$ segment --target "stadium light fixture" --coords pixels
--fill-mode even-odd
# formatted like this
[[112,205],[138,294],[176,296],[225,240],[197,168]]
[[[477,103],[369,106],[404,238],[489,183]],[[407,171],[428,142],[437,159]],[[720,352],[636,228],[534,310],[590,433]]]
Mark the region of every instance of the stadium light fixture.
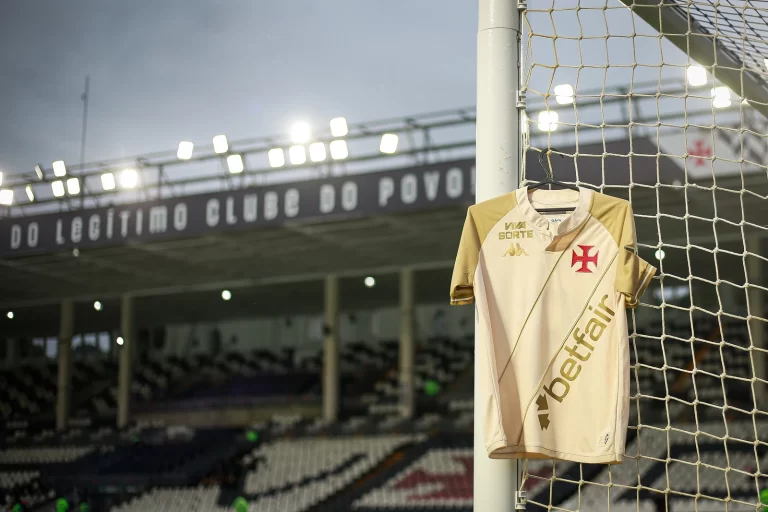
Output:
[[42,166],[43,165],[37,164],[34,168],[35,173],[37,177],[40,181],[44,180],[44,174]]
[[97,300],[98,301],[94,301],[93,306],[95,311],[101,311],[103,306],[101,302]]
[[237,174],[243,172],[244,168],[244,163],[241,155],[237,154],[232,154],[227,157],[227,164],[230,174]]
[[371,288],[375,286],[376,282],[374,277],[370,276],[369,276],[364,279],[364,283],[366,287]]
[[574,92],[573,87],[569,84],[563,84],[555,86],[554,91],[556,96],[556,100],[558,104],[564,105],[568,104],[572,104],[574,100]]
[[177,152],[177,158],[183,160],[188,160],[192,157],[194,146],[193,142],[187,141],[180,141]]
[[321,142],[316,142],[309,145],[309,152],[310,158],[312,162],[322,162],[327,158],[325,144]]
[[335,140],[329,143],[329,147],[332,160],[342,160],[348,158],[348,150],[347,145],[345,140]]
[[226,153],[229,149],[227,140],[226,135],[218,135],[214,136],[212,140],[215,153],[219,154]]
[[686,72],[687,78],[689,85],[696,87],[697,86],[702,86],[707,84],[708,80],[706,69],[704,67],[697,65],[692,65],[687,68]]
[[331,119],[330,124],[331,133],[333,137],[342,137],[346,136],[348,132],[348,128],[346,118],[342,117],[339,117]]
[[51,183],[52,192],[55,197],[59,198],[65,196],[65,191],[64,182],[61,180],[56,180]]
[[73,177],[68,179],[66,183],[67,187],[67,190],[70,195],[78,195],[80,192],[80,183],[78,177]]
[[281,167],[285,165],[285,157],[283,149],[279,148],[274,148],[268,151],[268,155],[269,163],[272,168],[276,168]]
[[398,143],[398,135],[390,133],[386,133],[382,135],[380,146],[380,152],[387,154],[393,154],[396,152]]
[[232,295],[230,291],[228,290],[223,290],[221,293],[221,298],[225,301],[229,301],[232,297]]
[[108,172],[101,175],[101,181],[103,190],[108,191],[114,190],[116,186],[115,178],[113,173]]
[[292,165],[300,165],[305,163],[307,159],[306,152],[304,146],[298,145],[294,145],[289,148],[289,158]]
[[294,144],[303,144],[309,141],[311,137],[311,130],[309,124],[305,122],[301,121],[294,124],[291,130],[291,139]]
[[6,315],[7,318],[9,319],[13,319],[14,317],[15,316],[13,311],[8,311]]
[[120,186],[127,189],[131,189],[136,187],[138,183],[138,172],[134,169],[126,169],[121,172],[120,179]]
[[124,344],[124,340],[123,337],[119,336],[116,339],[116,343],[121,346]]
[[725,86],[719,86],[712,89],[712,95],[713,99],[712,104],[714,108],[728,108],[731,104],[730,89]]
[[557,112],[551,111],[543,111],[538,114],[538,130],[546,132],[551,132],[556,130],[559,117]]
[[13,203],[14,193],[12,189],[0,189],[0,205],[10,206]]
[[662,249],[660,248],[655,251],[655,255],[656,259],[660,261],[664,259],[665,257],[665,251]]
[[27,196],[29,201],[34,203],[35,197],[34,192],[32,186],[30,185],[26,185],[25,190]]
[[64,161],[60,160],[56,161],[52,164],[54,175],[57,177],[64,177],[66,174],[66,167]]

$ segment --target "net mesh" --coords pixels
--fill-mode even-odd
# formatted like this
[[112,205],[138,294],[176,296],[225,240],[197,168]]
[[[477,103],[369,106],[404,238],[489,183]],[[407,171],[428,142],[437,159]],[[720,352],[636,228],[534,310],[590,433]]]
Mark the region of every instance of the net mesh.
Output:
[[[767,104],[763,89],[738,86],[749,81],[763,84],[768,76],[768,2],[751,1],[632,3],[607,0],[529,0],[522,14],[522,86],[524,93],[523,180],[536,182],[545,176],[535,157],[543,150],[548,154],[555,179],[587,186],[632,201],[640,255],[660,268],[655,280],[630,318],[631,412],[625,461],[613,466],[526,461],[522,487],[528,491],[528,509],[639,511],[719,511],[762,510],[760,492],[768,488],[768,382],[766,378],[766,260],[761,239],[766,235],[768,124],[759,110]],[[687,49],[698,45],[698,56],[711,53],[706,62],[695,62]],[[725,64],[741,78],[736,83],[721,67]]]

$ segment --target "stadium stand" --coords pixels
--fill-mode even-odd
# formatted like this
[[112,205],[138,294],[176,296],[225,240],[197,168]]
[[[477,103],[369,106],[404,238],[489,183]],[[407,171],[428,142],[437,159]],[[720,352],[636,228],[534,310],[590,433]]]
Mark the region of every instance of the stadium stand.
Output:
[[[252,423],[247,430],[259,435],[248,439],[243,429],[196,429],[168,426],[158,422],[136,422],[122,430],[90,420],[58,432],[44,422],[14,420],[6,425],[0,448],[0,488],[7,504],[25,501],[28,510],[53,503],[54,496],[66,496],[71,500],[87,499],[93,510],[134,511],[229,511],[235,497],[245,497],[252,511],[350,511],[409,512],[417,509],[471,511],[472,497],[472,338],[435,338],[421,345],[414,360],[421,413],[409,421],[401,417],[397,408],[396,343],[387,341],[376,348],[353,343],[343,349],[349,398],[357,394],[360,401],[348,400],[344,420],[334,424],[292,413],[273,414],[269,420]],[[636,478],[638,463],[643,477],[642,510],[653,510],[656,490],[669,486],[681,495],[672,500],[681,505],[686,495],[699,493],[704,511],[710,497],[739,496],[746,500],[754,490],[754,449],[768,466],[768,452],[763,445],[736,444],[724,437],[721,422],[711,421],[694,437],[682,430],[631,430],[626,460],[609,475],[603,466],[527,461],[525,486],[532,502],[596,511],[612,491],[632,511],[637,497],[621,490],[622,480]],[[264,397],[317,395],[317,353],[289,358],[279,351],[260,350],[249,353],[229,352],[213,358],[205,355],[141,360],[134,392],[147,403],[234,396],[240,392]],[[659,389],[669,385],[671,395],[691,398],[690,374],[670,371],[647,371],[648,367],[690,367],[696,359],[696,381],[723,373],[722,360],[727,361],[729,377],[745,374],[749,365],[740,352],[718,344],[713,352],[705,343],[697,353],[676,340],[689,337],[691,330],[684,321],[641,327],[632,343],[632,357],[641,361],[631,382],[647,395],[665,396]],[[14,412],[29,412],[18,396],[40,396],[50,380],[45,366],[38,366],[33,379],[22,379],[15,386]],[[742,326],[735,324],[711,325],[699,320],[693,328],[715,343],[722,336],[735,346],[745,338]],[[753,424],[735,419],[728,425],[731,438],[755,439]],[[727,382],[726,395],[730,404],[745,403],[743,384],[736,378]],[[104,372],[89,362],[77,366],[82,380],[104,378]],[[641,403],[640,413],[663,424],[666,412],[651,404]],[[724,472],[708,459],[721,456],[724,448],[729,452],[731,472]],[[670,403],[669,411],[675,421],[685,421],[686,410]],[[84,385],[79,395],[91,400],[105,392],[89,395]],[[11,382],[20,370],[3,373],[5,381]],[[661,348],[658,339],[662,329],[666,335]],[[428,382],[440,389],[433,397]],[[302,381],[301,376],[311,375],[314,381]]]

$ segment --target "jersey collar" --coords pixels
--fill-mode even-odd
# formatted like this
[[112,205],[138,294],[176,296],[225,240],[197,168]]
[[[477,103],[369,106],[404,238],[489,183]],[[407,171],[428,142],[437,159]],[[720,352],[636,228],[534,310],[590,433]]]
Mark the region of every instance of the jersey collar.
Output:
[[[561,236],[579,227],[589,216],[594,192],[588,188],[579,187],[579,197],[577,206],[572,213],[555,227],[542,215],[536,211],[530,202],[528,195],[528,186],[517,189],[516,194],[517,204],[526,218],[536,230],[547,233],[553,236]],[[547,202],[555,205],[567,201],[566,197],[573,193],[569,190],[542,190],[537,193],[545,197]]]

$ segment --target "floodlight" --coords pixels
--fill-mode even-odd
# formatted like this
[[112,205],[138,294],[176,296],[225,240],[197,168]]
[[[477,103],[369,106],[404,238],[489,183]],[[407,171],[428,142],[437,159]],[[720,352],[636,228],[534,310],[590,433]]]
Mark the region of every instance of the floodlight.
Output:
[[116,339],[116,343],[119,345],[123,345],[124,343],[124,339],[122,337],[118,336]]
[[573,103],[574,97],[574,92],[573,87],[569,84],[556,85],[554,89],[557,103],[562,105],[569,104]]
[[42,166],[43,165],[37,164],[34,168],[37,178],[42,181],[44,178],[44,174]]
[[331,158],[335,160],[342,160],[348,158],[348,150],[347,145],[345,140],[335,140],[329,143]]
[[138,172],[134,169],[126,169],[121,172],[120,179],[120,183],[121,187],[128,189],[136,188],[138,181]]
[[555,131],[557,128],[558,116],[557,112],[551,111],[543,111],[538,114],[538,129],[542,131],[548,132]]
[[398,143],[398,137],[396,134],[386,133],[382,135],[380,146],[380,152],[387,154],[392,154],[396,152]]
[[66,169],[65,164],[63,161],[59,160],[60,161],[56,161],[52,164],[54,175],[57,177],[62,177],[66,175]]
[[65,194],[65,189],[64,184],[62,180],[57,180],[51,183],[52,192],[55,197],[63,197]]
[[326,151],[325,144],[321,142],[316,142],[309,145],[309,151],[310,159],[314,162],[320,162],[326,160]]
[[12,311],[8,311],[6,315],[8,319],[13,319],[14,317],[14,312]]
[[177,157],[182,160],[189,160],[192,156],[194,145],[191,141],[181,141],[178,146]]
[[12,189],[0,189],[0,205],[10,206],[13,203],[14,193]]
[[80,185],[78,177],[73,177],[68,179],[66,183],[67,187],[67,190],[70,195],[76,195],[80,193]]
[[655,252],[655,257],[660,261],[664,259],[665,257],[665,251],[662,249],[657,249]]
[[304,146],[298,145],[289,147],[289,158],[292,165],[298,165],[306,163],[306,152]]
[[110,171],[101,175],[101,180],[102,186],[105,191],[109,191],[114,190],[116,186],[115,177]]
[[221,296],[224,301],[229,301],[232,297],[232,295],[230,291],[228,290],[224,290],[221,292]]
[[237,154],[227,156],[227,165],[230,173],[234,174],[241,173],[244,169],[244,163],[241,155]]
[[369,276],[364,279],[364,283],[366,287],[370,288],[374,286],[375,286],[376,282],[374,277],[370,276]]
[[34,202],[35,198],[34,192],[32,186],[30,185],[26,185],[25,189],[27,197],[30,202]]
[[330,122],[331,133],[333,137],[342,137],[347,135],[348,131],[347,120],[343,117],[336,117],[338,118],[333,118]]
[[219,154],[228,152],[228,143],[227,139],[225,135],[218,135],[213,137],[213,146],[215,153]]
[[702,86],[707,84],[708,80],[707,73],[704,67],[697,65],[692,65],[687,68],[686,74],[687,74],[688,83],[692,86]]
[[302,144],[308,142],[311,137],[311,130],[308,123],[304,122],[298,122],[293,125],[291,132],[291,137],[292,141],[296,144]]
[[725,86],[719,86],[712,89],[711,93],[712,93],[713,100],[712,104],[714,108],[725,108],[731,105],[730,89]]
[[274,148],[268,151],[268,157],[270,166],[274,168],[281,167],[285,165],[285,157],[283,149],[279,148]]
[[94,310],[99,311],[103,310],[102,309],[102,303],[98,300],[93,303]]
[[0,172],[0,185],[2,185],[3,178],[3,174],[1,170]]

